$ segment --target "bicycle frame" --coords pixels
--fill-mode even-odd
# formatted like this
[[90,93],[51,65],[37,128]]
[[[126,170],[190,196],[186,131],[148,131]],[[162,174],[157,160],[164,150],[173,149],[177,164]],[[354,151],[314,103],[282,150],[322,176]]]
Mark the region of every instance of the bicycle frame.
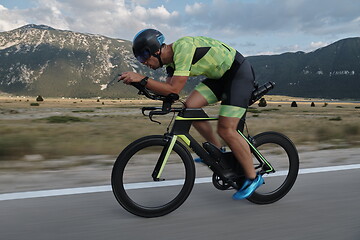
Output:
[[[160,155],[152,175],[154,181],[161,181],[161,175],[173,148],[178,138],[179,138],[195,152],[212,171],[224,181],[228,183],[235,188],[239,188],[238,187],[234,179],[238,177],[236,173],[223,168],[194,138],[189,133],[191,126],[194,121],[207,121],[218,120],[218,118],[211,118],[200,108],[185,108],[180,111],[173,124],[171,131],[165,134],[164,138],[167,142]],[[269,173],[275,171],[271,165],[254,146],[250,140],[238,129],[239,134],[246,140],[249,145],[251,150],[259,162],[260,166],[264,171],[264,173]]]

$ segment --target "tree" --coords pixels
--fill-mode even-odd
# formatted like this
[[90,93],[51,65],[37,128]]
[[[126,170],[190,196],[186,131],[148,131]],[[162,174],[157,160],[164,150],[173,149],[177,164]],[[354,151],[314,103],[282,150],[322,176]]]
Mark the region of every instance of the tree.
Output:
[[37,102],[44,101],[43,97],[40,95],[36,98],[36,100]]
[[258,104],[259,107],[266,107],[267,106],[267,102],[266,102],[265,98],[261,98]]
[[294,101],[291,103],[291,107],[297,107],[297,105],[296,101]]

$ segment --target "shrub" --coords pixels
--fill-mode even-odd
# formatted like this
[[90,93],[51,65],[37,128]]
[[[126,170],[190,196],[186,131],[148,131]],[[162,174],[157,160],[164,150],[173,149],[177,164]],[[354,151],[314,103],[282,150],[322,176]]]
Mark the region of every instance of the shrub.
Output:
[[44,101],[43,97],[40,95],[36,98],[36,100],[37,102],[42,101]]
[[261,111],[264,112],[268,112],[275,111],[279,111],[279,109],[277,108],[268,108],[270,109],[265,109]]
[[74,110],[71,112],[78,113],[85,112],[86,113],[90,113],[94,112],[94,110],[86,109],[84,110]]
[[47,120],[48,123],[60,123],[77,122],[87,122],[90,120],[86,119],[72,116],[52,116],[44,119]]
[[34,151],[34,147],[36,140],[34,142],[34,139],[29,136],[21,135],[11,135],[9,136],[2,136],[0,139],[0,160],[17,159],[21,157],[26,154],[32,154]]
[[340,121],[343,119],[341,117],[337,116],[338,117],[331,118],[328,120],[333,121]]
[[266,102],[265,98],[261,98],[258,104],[259,107],[266,107],[267,106],[267,102]]
[[345,125],[344,128],[344,133],[346,133],[348,135],[354,136],[358,136],[360,133],[360,126],[358,125]]
[[251,107],[250,106],[247,110],[247,112],[254,113],[261,113],[261,111]]
[[30,106],[39,106],[41,104],[37,103],[30,103]]
[[316,139],[319,141],[328,141],[334,139],[338,137],[338,133],[335,131],[336,129],[328,127],[320,127],[315,131],[316,135]]
[[297,105],[296,101],[294,101],[291,103],[291,107],[297,107]]

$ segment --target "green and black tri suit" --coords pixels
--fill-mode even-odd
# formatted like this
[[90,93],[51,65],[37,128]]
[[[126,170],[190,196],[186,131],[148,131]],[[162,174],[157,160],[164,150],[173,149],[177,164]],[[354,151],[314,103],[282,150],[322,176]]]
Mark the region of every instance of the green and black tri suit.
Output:
[[206,37],[183,37],[174,42],[172,46],[174,54],[173,59],[173,63],[167,65],[167,70],[168,76],[197,76],[202,75],[208,77],[194,88],[204,96],[209,104],[221,101],[220,116],[241,118],[246,111],[254,86],[254,75],[250,63],[238,52],[233,48],[217,40]]

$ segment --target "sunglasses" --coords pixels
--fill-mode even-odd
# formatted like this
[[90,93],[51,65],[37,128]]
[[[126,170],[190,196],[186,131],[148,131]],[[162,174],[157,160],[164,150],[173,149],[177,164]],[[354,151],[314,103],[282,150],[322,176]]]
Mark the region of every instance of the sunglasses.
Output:
[[142,53],[136,54],[136,59],[141,63],[145,63],[151,56],[150,51],[146,49],[141,52]]

